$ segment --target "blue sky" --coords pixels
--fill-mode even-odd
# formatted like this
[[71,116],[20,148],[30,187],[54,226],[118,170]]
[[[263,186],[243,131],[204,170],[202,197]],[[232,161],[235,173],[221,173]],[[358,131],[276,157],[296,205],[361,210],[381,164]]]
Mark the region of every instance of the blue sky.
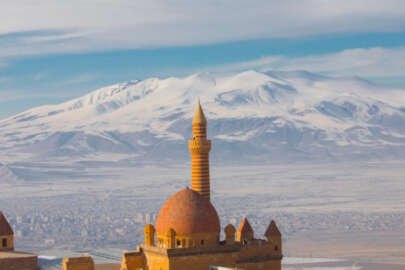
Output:
[[0,118],[7,117],[35,106],[59,103],[82,95],[105,85],[123,81],[153,77],[184,76],[197,72],[232,72],[250,69],[304,70],[335,76],[359,76],[378,83],[405,88],[405,1],[388,0],[384,1],[364,0],[353,1],[299,0],[272,1],[212,0],[198,2],[179,0],[132,1],[128,0],[74,0],[65,2],[48,0],[23,0],[19,1],[3,0],[0,14]]

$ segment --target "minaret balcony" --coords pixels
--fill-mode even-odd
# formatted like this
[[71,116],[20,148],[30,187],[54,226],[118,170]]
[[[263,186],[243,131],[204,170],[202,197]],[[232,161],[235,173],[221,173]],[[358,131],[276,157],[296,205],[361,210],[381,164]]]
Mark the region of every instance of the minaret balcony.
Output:
[[203,139],[197,138],[199,139],[194,139],[189,141],[189,149],[191,153],[208,153],[211,149],[211,141],[209,140]]

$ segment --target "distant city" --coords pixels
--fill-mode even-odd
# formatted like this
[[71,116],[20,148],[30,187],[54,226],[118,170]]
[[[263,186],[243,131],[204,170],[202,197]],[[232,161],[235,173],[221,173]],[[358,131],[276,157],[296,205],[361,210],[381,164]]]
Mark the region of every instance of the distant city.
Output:
[[[36,198],[29,197],[22,199],[14,200],[0,199],[0,204],[14,229],[17,246],[40,253],[49,251],[56,248],[66,248],[72,250],[95,249],[105,247],[115,247],[123,249],[134,249],[143,239],[143,228],[146,223],[154,222],[159,208],[163,200],[145,199],[140,199],[111,194],[106,196],[97,194],[87,195],[69,195],[51,198],[47,197]],[[244,198],[215,198],[222,224],[231,223],[237,224],[245,214],[252,220],[252,225],[258,233],[263,232],[269,221],[269,216],[279,221],[279,226],[287,240],[296,234],[322,232],[328,233],[335,232],[382,232],[403,231],[405,227],[405,213],[374,213],[358,211],[335,211],[331,210],[326,213],[296,212],[270,212],[267,217],[254,208],[255,203],[257,208],[271,206],[271,202],[266,202],[264,197],[248,196]],[[240,204],[240,200],[244,200],[244,204]]]

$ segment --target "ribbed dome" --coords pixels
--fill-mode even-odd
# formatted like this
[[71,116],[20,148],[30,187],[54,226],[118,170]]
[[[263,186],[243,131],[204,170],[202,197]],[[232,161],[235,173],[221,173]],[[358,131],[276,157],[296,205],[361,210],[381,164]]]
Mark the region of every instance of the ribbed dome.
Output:
[[158,234],[163,234],[172,227],[175,230],[176,234],[184,235],[202,233],[215,233],[219,235],[220,231],[220,225],[217,213],[211,202],[203,197],[197,192],[187,188],[178,192],[169,198],[162,207],[158,215],[156,223],[156,230]]

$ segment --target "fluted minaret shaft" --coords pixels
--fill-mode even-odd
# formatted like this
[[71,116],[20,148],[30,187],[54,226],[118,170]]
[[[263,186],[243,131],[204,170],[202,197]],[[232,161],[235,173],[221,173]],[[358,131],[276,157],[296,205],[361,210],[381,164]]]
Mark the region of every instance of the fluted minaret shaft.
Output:
[[203,111],[199,102],[193,121],[192,125],[193,129],[193,139],[189,143],[189,148],[191,155],[191,170],[192,186],[192,190],[199,192],[202,196],[210,200],[210,186],[209,163],[209,154],[211,147],[211,141],[207,139],[207,123]]

